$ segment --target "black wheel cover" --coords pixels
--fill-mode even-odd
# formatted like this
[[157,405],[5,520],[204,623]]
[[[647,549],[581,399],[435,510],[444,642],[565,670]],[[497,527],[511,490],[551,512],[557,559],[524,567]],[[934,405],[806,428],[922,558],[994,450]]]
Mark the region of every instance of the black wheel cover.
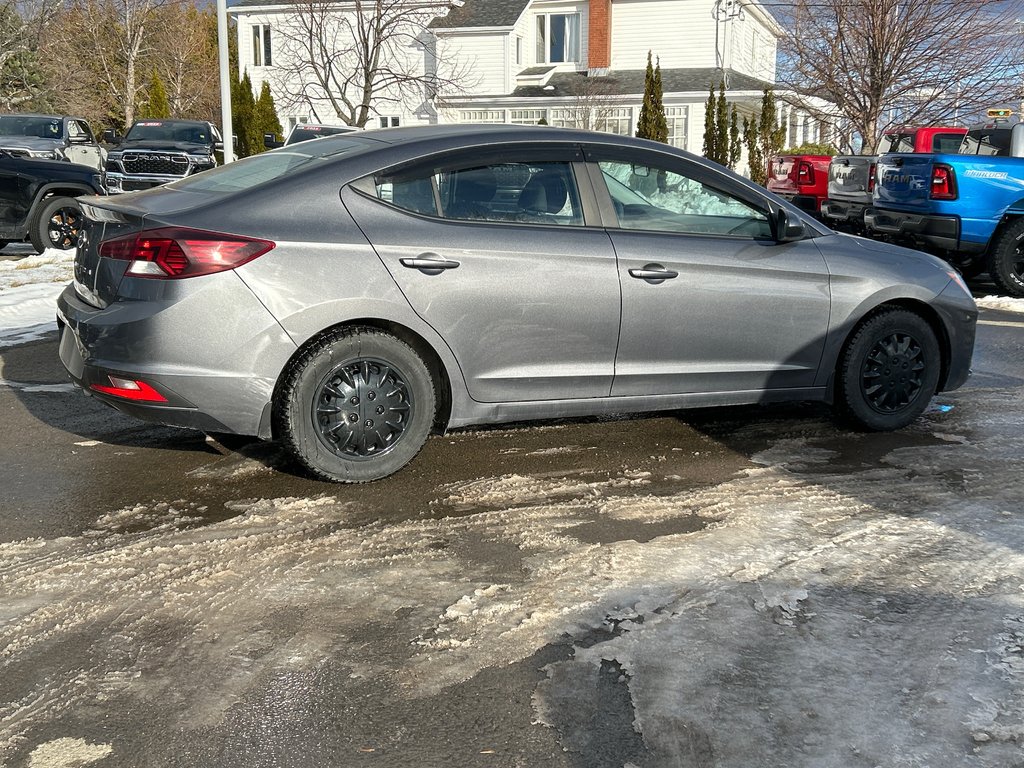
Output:
[[334,368],[318,385],[313,402],[312,418],[315,430],[321,442],[331,451],[342,458],[359,461],[372,459],[388,452],[400,441],[413,416],[415,404],[404,374],[392,364],[375,358],[361,358],[345,361]]
[[903,332],[894,332],[877,340],[866,357],[861,372],[861,389],[865,402],[875,411],[882,414],[898,413],[912,404],[922,389],[924,373],[927,365],[920,342],[911,335]]

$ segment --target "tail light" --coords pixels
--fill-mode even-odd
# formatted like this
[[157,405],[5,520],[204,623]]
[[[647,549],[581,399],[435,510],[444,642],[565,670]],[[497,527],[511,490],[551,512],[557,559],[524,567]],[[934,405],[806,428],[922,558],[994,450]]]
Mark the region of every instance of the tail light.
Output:
[[166,403],[167,399],[150,385],[141,380],[130,379],[109,375],[108,377],[109,385],[94,383],[90,385],[90,389],[105,394],[111,395],[132,401],[143,402]]
[[868,181],[868,185],[867,190],[869,193],[873,193],[876,183],[876,179],[877,167],[875,163],[871,163],[869,168]]
[[958,196],[955,180],[955,174],[953,168],[947,165],[938,163],[933,166],[931,185],[931,199],[940,200],[955,200]]
[[211,274],[236,268],[270,251],[276,244],[270,241],[177,227],[168,227],[150,230],[100,243],[98,250],[101,257],[132,262],[125,274],[137,277],[160,279],[178,279]]
[[797,183],[803,185],[814,185],[814,170],[812,165],[805,161],[799,161],[797,168]]

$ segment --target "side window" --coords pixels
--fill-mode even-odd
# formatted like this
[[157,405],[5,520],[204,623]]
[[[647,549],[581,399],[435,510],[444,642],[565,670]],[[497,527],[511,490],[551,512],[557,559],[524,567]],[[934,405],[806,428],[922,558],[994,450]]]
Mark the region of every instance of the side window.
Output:
[[83,134],[80,123],[77,121],[72,120],[67,123],[68,138],[77,138],[82,136]]
[[451,220],[582,226],[584,222],[578,189],[569,162],[506,162],[487,165],[451,168],[408,174],[382,175],[375,180],[376,197],[406,210],[429,215],[439,215],[435,201],[440,204],[440,216]]
[[77,126],[81,134],[87,138],[89,142],[93,142],[94,138],[91,129],[88,124],[82,121],[73,121],[73,125]]
[[617,161],[604,161],[599,163],[618,218],[619,227],[623,229],[699,234],[724,235],[748,238],[768,238],[772,236],[767,213],[744,202],[726,192],[666,169]]

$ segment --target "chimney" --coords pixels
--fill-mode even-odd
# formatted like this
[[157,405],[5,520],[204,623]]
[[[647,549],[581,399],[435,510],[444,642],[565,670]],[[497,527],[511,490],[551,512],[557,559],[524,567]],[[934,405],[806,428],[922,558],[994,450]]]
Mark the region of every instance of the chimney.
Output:
[[588,43],[588,68],[592,70],[609,68],[611,63],[611,0],[589,0]]

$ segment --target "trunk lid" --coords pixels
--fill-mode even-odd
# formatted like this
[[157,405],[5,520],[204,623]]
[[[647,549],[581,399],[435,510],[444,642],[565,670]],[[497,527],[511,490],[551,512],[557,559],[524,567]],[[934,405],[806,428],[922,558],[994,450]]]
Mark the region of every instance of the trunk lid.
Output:
[[98,308],[104,308],[116,299],[117,291],[125,272],[130,265],[128,261],[100,258],[98,245],[103,241],[143,230],[143,216],[141,212],[134,212],[122,205],[119,210],[105,204],[108,200],[101,198],[86,198],[82,200],[83,218],[74,264],[74,286],[77,294],[85,302]]
[[883,156],[878,160],[877,181],[875,192],[875,199],[880,205],[906,209],[928,209],[930,200],[934,155],[922,154],[896,154]]

